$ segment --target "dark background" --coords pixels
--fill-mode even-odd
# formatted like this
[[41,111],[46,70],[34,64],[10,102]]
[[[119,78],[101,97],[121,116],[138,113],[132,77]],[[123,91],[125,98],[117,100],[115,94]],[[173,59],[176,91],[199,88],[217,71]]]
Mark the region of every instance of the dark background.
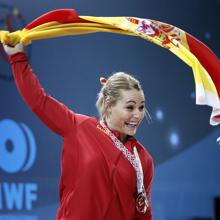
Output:
[[[155,175],[152,193],[153,213],[155,220],[180,220],[192,218],[196,216],[209,217],[213,216],[213,198],[220,195],[220,177],[218,168],[220,164],[219,159],[220,149],[216,142],[220,129],[209,125],[211,107],[195,105],[195,85],[192,70],[178,58],[167,50],[138,38],[127,36],[103,33],[36,41],[27,49],[32,67],[47,92],[77,112],[98,117],[95,106],[96,96],[100,89],[99,76],[107,76],[116,71],[124,71],[134,74],[141,82],[146,95],[147,107],[153,120],[149,123],[145,119],[140,128],[137,137],[153,156],[155,164]],[[61,8],[75,8],[79,15],[102,16],[132,16],[153,19],[174,25],[190,33],[210,47],[219,58],[220,56],[220,30],[219,26],[220,18],[220,0],[165,1],[159,0],[150,1],[146,0],[130,1],[119,0],[105,1],[96,0],[90,1],[63,1],[53,0],[24,1],[12,0],[10,1],[0,1],[0,29],[8,29],[12,31],[20,29],[37,17],[51,10]],[[23,219],[29,215],[36,219],[54,219],[58,200],[58,185],[60,170],[60,157],[62,140],[43,125],[22,101],[11,78],[11,70],[4,53],[1,49],[0,58],[0,123],[5,119],[11,119],[17,123],[24,122],[32,131],[36,141],[37,152],[35,162],[29,171],[10,174],[0,169],[0,182],[34,182],[38,183],[38,198],[32,210],[9,210],[5,207],[0,208],[0,213],[7,219],[9,215],[16,215]],[[18,10],[22,16],[13,16],[14,9]],[[10,17],[10,26],[5,25]]]

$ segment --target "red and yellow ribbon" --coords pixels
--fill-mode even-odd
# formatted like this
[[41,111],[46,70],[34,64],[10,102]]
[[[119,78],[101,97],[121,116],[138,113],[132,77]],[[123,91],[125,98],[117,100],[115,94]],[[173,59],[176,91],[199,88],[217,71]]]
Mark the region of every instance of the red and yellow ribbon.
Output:
[[104,17],[78,16],[75,10],[71,9],[61,9],[46,13],[33,21],[22,30],[11,33],[4,31],[0,31],[0,38],[1,42],[13,46],[20,42],[27,46],[29,44],[34,40],[64,36],[86,34],[100,32],[107,32],[135,36],[139,37],[156,44],[169,50],[177,56],[192,68],[195,80],[196,98],[196,104],[203,105],[208,105],[212,107],[212,112],[210,120],[210,125],[216,125],[220,123],[220,104],[219,100],[220,92],[220,61],[210,49],[196,38],[182,30],[172,25],[153,20],[133,17]]

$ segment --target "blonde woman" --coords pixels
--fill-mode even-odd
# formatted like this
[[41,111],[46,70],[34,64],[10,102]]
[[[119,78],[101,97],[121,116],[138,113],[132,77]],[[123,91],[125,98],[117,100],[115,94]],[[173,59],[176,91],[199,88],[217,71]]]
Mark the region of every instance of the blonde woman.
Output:
[[100,114],[100,121],[95,118],[73,112],[64,105],[45,93],[29,64],[22,44],[19,44],[14,47],[4,46],[5,50],[9,57],[15,81],[18,89],[23,99],[35,114],[52,130],[64,139],[62,154],[62,170],[60,182],[60,205],[57,215],[57,220],[87,220],[91,219],[98,220],[152,220],[152,215],[150,199],[151,186],[153,175],[153,161],[148,151],[133,137],[145,115],[145,97],[139,81],[130,75],[122,72],[115,73],[107,79],[101,78],[100,80],[102,87],[99,93],[96,105]]

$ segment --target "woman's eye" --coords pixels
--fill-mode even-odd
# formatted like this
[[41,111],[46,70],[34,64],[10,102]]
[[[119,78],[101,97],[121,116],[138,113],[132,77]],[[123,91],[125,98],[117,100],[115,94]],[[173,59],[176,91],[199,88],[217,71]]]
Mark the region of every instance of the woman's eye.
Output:
[[143,111],[145,107],[144,106],[140,106],[139,109],[141,111]]
[[135,109],[134,108],[133,106],[127,106],[126,109],[131,110]]

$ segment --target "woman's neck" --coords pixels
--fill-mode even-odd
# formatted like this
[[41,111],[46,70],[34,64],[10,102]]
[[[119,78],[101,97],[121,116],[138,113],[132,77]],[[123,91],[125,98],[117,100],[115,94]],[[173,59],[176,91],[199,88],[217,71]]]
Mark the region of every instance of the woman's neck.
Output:
[[127,141],[128,137],[128,135],[126,134],[121,133],[111,126],[111,125],[107,119],[103,119],[104,123],[107,125],[110,130],[119,132],[119,140],[123,143],[125,143]]
[[125,143],[128,139],[128,135],[124,134],[121,134],[120,132],[119,139],[122,143]]

